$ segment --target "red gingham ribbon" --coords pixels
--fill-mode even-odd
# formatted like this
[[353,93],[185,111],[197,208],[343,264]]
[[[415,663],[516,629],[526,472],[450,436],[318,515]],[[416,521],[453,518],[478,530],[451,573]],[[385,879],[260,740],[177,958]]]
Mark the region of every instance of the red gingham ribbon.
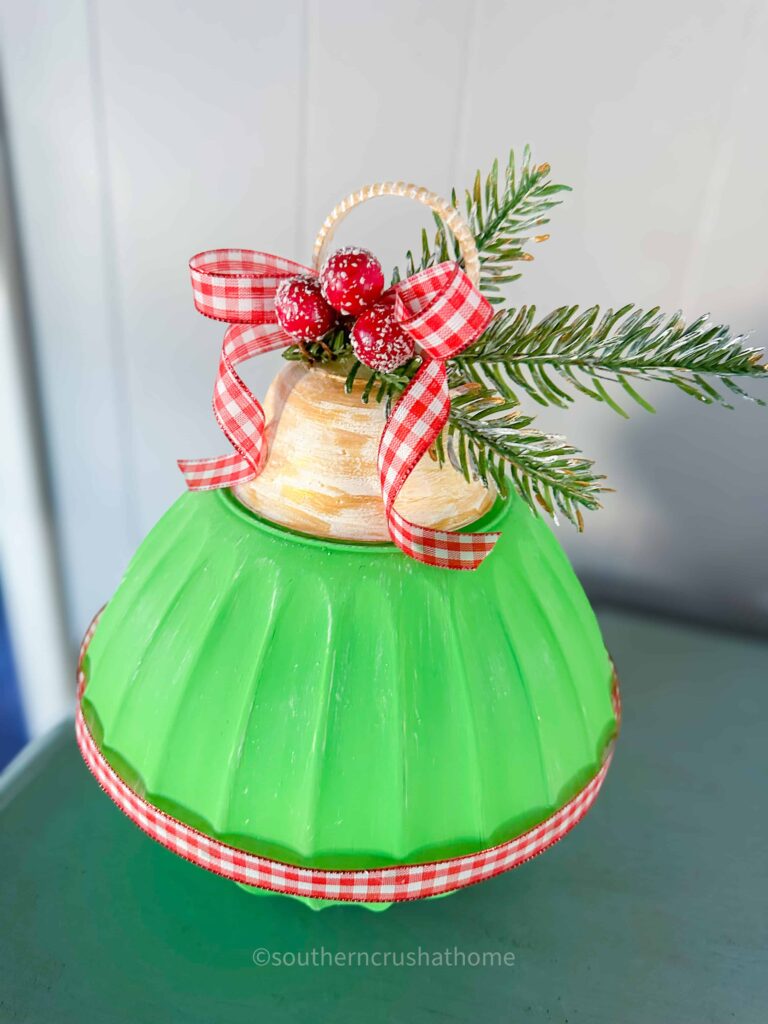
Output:
[[266,458],[265,417],[263,409],[235,370],[237,365],[254,356],[292,344],[293,339],[283,331],[277,321],[274,309],[275,292],[283,278],[313,272],[300,264],[267,253],[236,249],[222,249],[198,253],[189,263],[195,306],[204,316],[231,324],[224,337],[213,397],[214,414],[221,429],[235,450],[232,454],[211,459],[179,460],[178,464],[190,490],[206,490],[232,486],[254,478],[261,471]]
[[[396,286],[394,317],[419,347],[424,361],[396,405],[382,433],[378,455],[378,466],[387,521],[392,541],[407,555],[426,564],[455,569],[475,569],[488,556],[500,534],[472,534],[435,530],[409,522],[393,507],[403,484],[444,427],[451,409],[445,360],[458,354],[483,332],[492,316],[492,308],[456,263],[444,263],[417,274]],[[190,262],[195,305],[203,315],[232,324],[226,332],[213,397],[214,415],[236,452],[212,459],[178,461],[191,490],[226,488],[254,478],[262,470],[267,455],[264,411],[235,370],[236,365],[258,354],[291,344],[293,340],[278,324],[274,308],[275,292],[281,280],[299,273],[315,273],[304,266],[270,254],[245,250],[214,250],[196,255]]]
[[439,435],[448,420],[450,403],[445,360],[458,354],[483,332],[492,316],[492,307],[455,263],[443,263],[410,277],[396,289],[395,318],[420,347],[423,357],[422,365],[395,406],[382,434],[378,454],[378,465],[383,497],[390,535],[394,543],[409,556],[427,564],[454,569],[476,569],[491,551],[500,533],[461,533],[437,530],[411,523],[393,507],[400,490],[415,466]]
[[[387,902],[413,900],[448,893],[488,879],[522,864],[542,853],[561,839],[587,814],[597,796],[611,763],[613,744],[607,748],[601,767],[580,792],[554,814],[522,835],[499,845],[471,854],[445,860],[368,870],[328,870],[303,868],[249,853],[215,839],[161,811],[130,788],[110,765],[94,741],[83,716],[81,700],[87,684],[83,660],[99,619],[100,612],[91,624],[83,641],[79,662],[76,725],[77,741],[86,764],[100,786],[124,814],[149,836],[179,856],[209,871],[237,882],[280,893],[323,899],[356,902]],[[618,729],[620,717],[618,682],[614,673],[612,684],[612,699]]]

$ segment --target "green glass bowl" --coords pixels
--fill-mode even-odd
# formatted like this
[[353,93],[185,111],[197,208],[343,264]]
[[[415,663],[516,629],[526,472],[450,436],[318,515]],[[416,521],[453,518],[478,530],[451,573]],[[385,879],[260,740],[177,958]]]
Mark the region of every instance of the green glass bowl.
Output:
[[593,612],[554,534],[517,496],[500,503],[472,529],[500,529],[503,537],[477,572],[448,571],[418,564],[389,544],[353,544],[312,538],[272,525],[244,509],[228,491],[185,493],[144,540],[97,628],[86,657],[85,718],[104,756],[128,785],[157,807],[210,836],[249,852],[301,866],[329,869],[361,869],[453,858],[513,839],[559,810],[597,772],[616,725],[610,697],[612,670]]

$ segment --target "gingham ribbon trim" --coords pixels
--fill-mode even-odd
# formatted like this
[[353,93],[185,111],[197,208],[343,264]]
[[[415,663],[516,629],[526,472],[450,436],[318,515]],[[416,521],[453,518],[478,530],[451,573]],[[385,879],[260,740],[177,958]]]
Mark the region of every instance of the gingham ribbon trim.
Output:
[[[517,838],[480,852],[446,860],[381,869],[336,871],[302,868],[248,853],[214,839],[162,812],[132,791],[110,766],[99,750],[84,720],[80,701],[87,684],[82,661],[98,621],[100,612],[90,626],[83,641],[78,669],[78,706],[76,716],[77,741],[86,764],[103,790],[126,815],[149,836],[176,854],[207,870],[237,882],[279,893],[324,899],[357,902],[389,902],[413,900],[446,893],[483,881],[516,867],[540,854],[564,837],[586,814],[594,802],[607,773],[612,758],[613,746],[608,747],[600,770],[573,799],[543,822]],[[620,711],[617,680],[614,675],[612,697],[618,726]]]
[[397,286],[395,302],[395,318],[427,356],[434,360],[445,360],[457,355],[485,330],[493,315],[492,307],[456,263],[445,262],[414,275]]
[[[383,432],[378,452],[378,467],[389,532],[394,543],[408,556],[430,565],[455,569],[475,569],[490,552],[500,534],[462,534],[435,530],[408,522],[393,506],[406,479],[443,429],[451,409],[444,361],[462,351],[485,329],[493,313],[490,305],[456,263],[444,263],[408,278],[396,287],[394,316],[419,347],[425,361],[399,400]],[[190,490],[204,490],[235,486],[252,479],[261,472],[267,457],[264,410],[235,370],[246,359],[293,343],[277,322],[274,305],[276,288],[285,277],[316,272],[291,261],[267,253],[236,249],[201,252],[189,261],[195,306],[205,316],[232,324],[225,334],[213,397],[214,416],[235,452],[212,459],[178,460]]]
[[237,365],[253,357],[291,344],[292,340],[277,323],[274,307],[275,291],[285,277],[315,272],[299,264],[268,253],[236,249],[219,249],[196,254],[189,263],[195,306],[204,316],[231,324],[224,337],[220,361],[214,388],[213,407],[216,420],[235,451],[231,454],[210,459],[179,460],[178,464],[190,490],[206,490],[233,486],[254,478],[262,469],[266,459],[265,416],[262,407],[236,372]]
[[395,544],[410,557],[430,565],[453,569],[476,569],[492,550],[500,533],[461,533],[437,530],[415,524],[404,518],[394,507],[399,492],[416,465],[441,433],[449,417],[450,401],[445,360],[457,355],[482,333],[492,316],[492,308],[456,263],[443,263],[413,276],[399,286],[396,293],[395,318],[420,347],[424,361],[394,408],[382,434],[378,454],[378,468],[390,536]]
[[269,253],[239,249],[219,249],[199,253],[191,258],[189,266],[195,306],[204,316],[229,323],[275,324],[274,299],[276,289],[284,278],[301,274],[315,274],[313,270],[293,261]]

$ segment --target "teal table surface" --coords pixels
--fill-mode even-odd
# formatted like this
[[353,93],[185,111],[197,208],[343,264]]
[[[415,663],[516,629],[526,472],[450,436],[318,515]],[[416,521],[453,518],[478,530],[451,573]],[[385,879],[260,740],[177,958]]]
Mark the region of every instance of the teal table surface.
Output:
[[401,905],[379,914],[346,907],[314,912],[289,899],[256,897],[179,859],[144,836],[103,795],[80,760],[70,722],[25,751],[0,779],[0,1021],[111,1024],[253,1022],[531,1021],[599,1024],[764,1023],[768,1018],[768,820],[766,809],[768,643],[606,611],[600,617],[622,681],[624,719],[617,754],[600,798],[583,823],[543,856],[506,875],[441,900]]

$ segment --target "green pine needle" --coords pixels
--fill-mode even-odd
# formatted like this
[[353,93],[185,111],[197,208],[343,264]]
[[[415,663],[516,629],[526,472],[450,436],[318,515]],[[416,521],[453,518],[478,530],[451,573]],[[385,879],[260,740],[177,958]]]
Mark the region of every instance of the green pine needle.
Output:
[[283,350],[282,357],[289,361],[303,361],[309,364],[321,364],[335,361],[349,353],[350,345],[348,330],[343,325],[334,329],[319,342],[306,342],[303,347],[296,345],[292,345]]
[[515,402],[500,398],[495,391],[479,386],[472,386],[454,395],[445,440],[440,440],[438,455],[443,458],[445,452],[453,465],[468,479],[479,477],[487,487],[492,481],[502,495],[506,494],[508,479],[535,512],[542,508],[556,519],[558,510],[579,529],[583,529],[582,508],[592,510],[600,507],[599,495],[607,490],[602,483],[605,478],[595,472],[592,462],[560,436],[543,433],[533,426],[533,417],[521,413]]
[[[534,259],[526,247],[533,243],[546,240],[540,229],[549,221],[548,212],[562,201],[557,194],[570,190],[568,186],[554,183],[549,178],[550,168],[548,164],[534,165],[530,149],[526,145],[519,167],[512,151],[503,172],[503,180],[499,181],[499,165],[497,160],[484,180],[478,170],[472,189],[466,189],[462,211],[475,237],[481,264],[481,289],[492,303],[501,303],[503,298],[499,293],[502,286],[520,277],[515,264]],[[431,241],[426,231],[422,232],[420,254],[417,258],[410,250],[406,255],[405,276],[410,276],[420,270],[448,260],[463,262],[455,238],[435,213],[436,232]],[[454,189],[451,196],[452,205],[459,210],[460,202]],[[396,269],[393,282],[400,280],[400,271]]]
[[[744,336],[732,337],[727,326],[713,324],[705,315],[687,325],[679,312],[669,316],[654,308],[646,312],[629,305],[601,314],[597,305],[580,312],[577,306],[561,307],[535,323],[535,306],[500,311],[480,339],[451,363],[453,383],[471,381],[493,388],[501,396],[516,401],[520,392],[542,405],[569,406],[577,392],[604,403],[623,416],[628,415],[616,397],[610,393],[605,383],[617,386],[625,396],[648,411],[655,411],[634,387],[632,381],[662,381],[703,402],[732,408],[725,394],[751,398],[731,377],[738,376],[766,379],[761,350],[744,346]],[[762,398],[751,399],[764,406]]]

